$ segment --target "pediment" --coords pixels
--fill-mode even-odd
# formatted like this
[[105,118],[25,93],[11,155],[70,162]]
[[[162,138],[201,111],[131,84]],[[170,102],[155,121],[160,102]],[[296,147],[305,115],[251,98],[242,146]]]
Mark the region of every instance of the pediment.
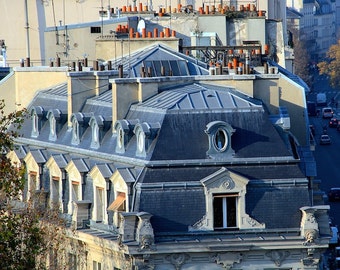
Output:
[[123,176],[118,169],[113,174],[111,178],[110,179],[112,182],[115,190],[120,191],[122,191],[127,192],[128,188]]
[[202,184],[208,191],[213,192],[219,192],[230,190],[237,192],[244,190],[249,181],[248,179],[243,177],[240,175],[230,171],[223,167],[221,169],[210,175],[200,180]]
[[52,157],[46,162],[46,166],[49,170],[51,175],[56,176],[60,176],[61,174],[61,170],[58,165],[56,161],[55,161],[53,157]]
[[95,186],[99,186],[106,187],[106,182],[105,178],[102,174],[98,167],[96,166],[95,165],[89,173],[89,175],[92,179]]
[[70,179],[78,179],[78,182],[80,178],[81,180],[81,174],[76,166],[73,161],[69,161],[71,162],[66,166],[65,170],[66,170],[68,174]]
[[28,171],[39,171],[39,166],[31,152],[30,152],[25,156],[24,160]]

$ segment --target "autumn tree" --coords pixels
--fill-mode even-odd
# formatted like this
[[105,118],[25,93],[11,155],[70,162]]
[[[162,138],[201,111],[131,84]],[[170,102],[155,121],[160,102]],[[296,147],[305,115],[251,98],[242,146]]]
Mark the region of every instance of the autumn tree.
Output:
[[329,76],[329,78],[330,84],[333,88],[338,89],[340,88],[340,40],[338,40],[338,43],[331,46],[328,51],[326,55],[326,59],[318,64],[318,66],[320,74],[324,74],[328,76]]
[[296,29],[291,27],[289,32],[291,35],[289,45],[293,48],[294,54],[294,73],[298,76],[305,82],[309,85],[312,85],[312,78],[310,75],[310,56],[308,53],[306,43],[301,39],[300,38],[300,32]]
[[[53,268],[53,259],[50,255],[52,249],[59,251],[64,248],[66,236],[64,231],[63,221],[60,217],[58,207],[54,208],[41,208],[39,203],[40,197],[32,193],[29,201],[23,201],[23,193],[25,182],[25,167],[21,164],[14,164],[9,158],[7,154],[15,149],[15,139],[18,138],[21,127],[26,118],[26,110],[21,110],[5,115],[4,112],[5,103],[2,99],[0,102],[0,144],[2,148],[0,158],[0,269],[16,270],[27,269],[64,269],[60,266]],[[46,261],[49,257],[51,267],[46,268]]]

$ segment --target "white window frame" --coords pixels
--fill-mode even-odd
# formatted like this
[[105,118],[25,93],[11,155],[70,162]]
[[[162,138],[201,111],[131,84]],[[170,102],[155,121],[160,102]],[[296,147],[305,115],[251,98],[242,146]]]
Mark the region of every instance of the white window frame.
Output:
[[77,145],[80,143],[79,132],[79,123],[77,119],[75,118],[77,117],[73,117],[72,120],[72,144]]
[[206,214],[192,226],[188,227],[190,231],[212,231],[216,229],[229,229],[226,225],[221,228],[215,228],[214,223],[214,197],[221,197],[236,196],[236,227],[230,227],[230,229],[245,229],[265,228],[265,224],[261,224],[246,213],[246,187],[249,181],[247,178],[230,171],[226,168],[222,167],[221,169],[210,175],[200,180],[203,186],[204,190],[206,206]]
[[[232,156],[234,153],[234,151],[231,146],[231,137],[235,131],[228,123],[221,121],[214,121],[207,124],[205,132],[207,134],[208,138],[209,145],[208,147],[207,154],[213,157],[216,156],[224,155],[228,155]],[[222,135],[224,141],[222,141],[222,146],[217,143],[221,141]]]
[[[238,197],[239,197],[238,193],[228,193],[226,194],[214,194],[213,197],[214,220],[214,229],[231,229],[238,228],[237,212],[239,212],[238,209]],[[219,201],[222,205],[220,205],[221,209],[218,209],[222,212],[217,213],[217,205],[216,207],[217,201],[218,199]],[[218,226],[216,223],[219,215],[220,218],[221,217],[222,224]],[[234,205],[232,205],[228,204],[228,199],[233,200]],[[230,215],[232,215],[232,219],[234,219],[233,224],[229,224],[233,221],[230,220]],[[231,213],[231,211],[235,211],[235,213]]]
[[49,131],[50,131],[49,136],[49,140],[54,141],[56,141],[57,137],[56,130],[56,119],[52,111],[49,111],[47,115],[47,116],[49,123],[50,128]]
[[37,113],[34,109],[34,111],[32,111],[32,137],[38,137],[39,135],[39,118]]

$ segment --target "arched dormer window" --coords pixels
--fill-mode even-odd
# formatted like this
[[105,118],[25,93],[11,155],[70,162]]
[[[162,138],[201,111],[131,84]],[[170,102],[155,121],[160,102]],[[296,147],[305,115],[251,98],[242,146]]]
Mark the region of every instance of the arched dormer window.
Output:
[[77,112],[78,113],[73,113],[71,117],[72,133],[72,138],[71,142],[73,145],[77,145],[81,142],[81,138],[84,132],[88,126],[89,121],[92,114],[88,114]]
[[38,137],[40,132],[40,129],[42,125],[42,121],[44,113],[44,109],[40,106],[37,106],[32,108],[30,113],[32,121],[32,129],[31,136],[34,137]]
[[118,153],[124,153],[126,149],[125,150],[126,145],[130,140],[133,135],[133,130],[138,120],[132,121],[128,121],[124,119],[122,120],[117,120],[114,126],[114,130],[116,135],[117,140],[116,141],[116,147],[115,151]]
[[209,150],[208,148],[207,154],[211,156],[216,156],[228,154],[232,155],[234,152],[232,148],[231,147],[231,138],[232,134],[236,131],[227,123],[222,121],[214,121],[210,123],[206,126],[207,128],[205,131],[208,136],[209,146]]
[[79,130],[79,123],[76,117],[74,117],[71,119],[72,129],[72,139],[71,143],[77,145],[80,143]]
[[49,110],[46,117],[47,117],[48,120],[50,125],[49,140],[54,141],[57,139],[57,133],[56,126],[57,126],[56,122],[59,121],[61,113],[60,110],[56,109],[52,109],[54,110]]
[[154,138],[155,138],[160,127],[159,123],[148,124],[150,123],[142,122],[144,123],[137,123],[134,129],[134,132],[136,136],[136,155],[138,156],[145,157],[148,150]]
[[100,144],[101,136],[101,132],[99,132],[103,129],[104,123],[104,118],[101,116],[92,116],[89,122],[89,126],[91,127],[92,133],[91,148],[99,148]]

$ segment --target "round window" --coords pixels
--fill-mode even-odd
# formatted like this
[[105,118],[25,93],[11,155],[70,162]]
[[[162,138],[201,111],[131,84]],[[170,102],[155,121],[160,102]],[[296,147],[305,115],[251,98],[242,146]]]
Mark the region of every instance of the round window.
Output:
[[227,132],[223,129],[222,128],[218,128],[214,135],[213,141],[214,143],[215,148],[220,152],[222,152],[226,150],[228,145],[228,136]]

